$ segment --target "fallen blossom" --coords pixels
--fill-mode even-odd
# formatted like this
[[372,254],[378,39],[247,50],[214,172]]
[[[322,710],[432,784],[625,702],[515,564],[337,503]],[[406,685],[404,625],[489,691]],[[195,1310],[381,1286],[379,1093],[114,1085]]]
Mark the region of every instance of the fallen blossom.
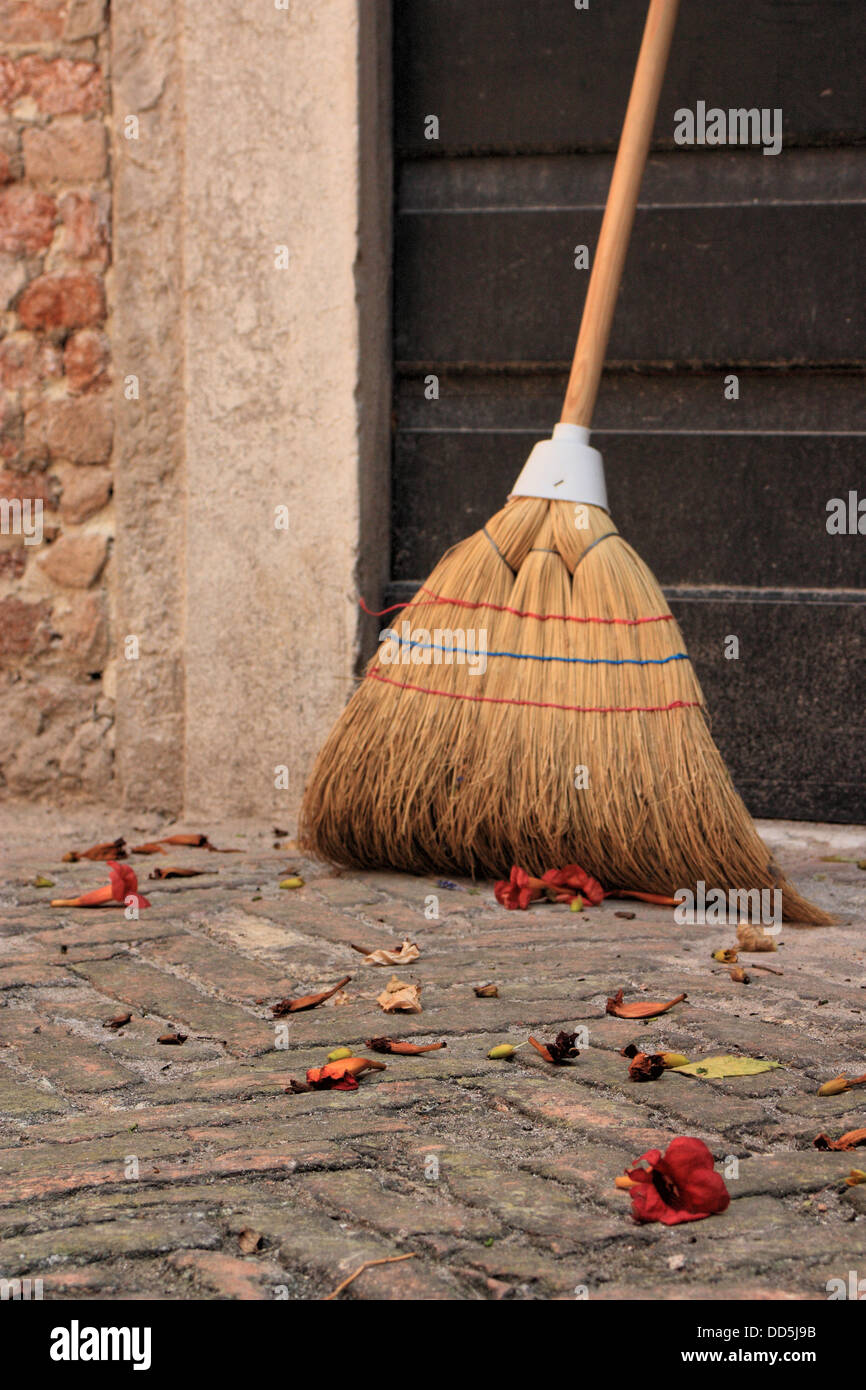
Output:
[[838,1140],[831,1140],[829,1136],[822,1132],[813,1140],[814,1147],[821,1150],[842,1151],[848,1151],[866,1145],[866,1127],[844,1133]]
[[109,861],[110,883],[70,899],[51,900],[51,907],[98,907],[102,906],[119,907],[134,905],[137,911],[151,906],[149,900],[139,893],[137,876],[131,866]]
[[577,1032],[568,1033],[564,1031],[560,1031],[554,1040],[548,1043],[540,1043],[537,1039],[530,1035],[528,1041],[545,1060],[556,1065],[561,1065],[566,1061],[581,1055],[575,1045]]
[[274,1017],[280,1017],[292,1013],[314,1008],[333,996],[347,983],[351,980],[351,976],[347,976],[342,979],[332,988],[316,994],[311,994],[293,999],[285,998],[272,1006],[272,1013]]
[[[626,1171],[627,1187],[632,1203],[632,1216],[639,1223],[660,1222],[666,1226],[699,1220],[726,1210],[730,1202],[730,1196],[723,1179],[715,1170],[712,1154],[700,1138],[678,1137],[672,1140],[664,1154],[658,1149],[647,1151],[635,1163],[647,1163],[647,1168],[636,1166]],[[617,1186],[625,1187],[621,1180],[617,1180]]]
[[99,860],[104,861],[126,857],[125,837],[118,837],[112,841],[94,845],[87,849],[67,852],[63,857],[63,862],[77,862],[84,859],[95,861]]
[[352,1090],[357,1089],[359,1078],[368,1071],[386,1069],[386,1065],[368,1058],[350,1056],[349,1058],[329,1063],[322,1067],[308,1069],[306,1076],[307,1083],[315,1089],[329,1089]]
[[825,1097],[844,1093],[855,1087],[866,1085],[866,1074],[851,1079],[842,1073],[835,1078],[821,1085],[816,1093],[820,1096]]
[[530,877],[527,872],[515,865],[511,870],[509,880],[498,881],[494,886],[494,894],[497,901],[505,908],[526,910],[531,902],[539,899],[546,894],[546,885],[542,880]]
[[635,1001],[628,1003],[623,1002],[623,991],[621,987],[615,995],[607,1000],[606,1013],[622,1018],[631,1019],[651,1018],[666,1012],[676,1004],[685,1001],[688,995],[683,993],[666,1002],[652,1001]]
[[443,1041],[425,1045],[420,1045],[405,1041],[383,1036],[377,1036],[366,1040],[366,1046],[377,1052],[404,1055],[416,1055],[444,1048],[448,1045]]

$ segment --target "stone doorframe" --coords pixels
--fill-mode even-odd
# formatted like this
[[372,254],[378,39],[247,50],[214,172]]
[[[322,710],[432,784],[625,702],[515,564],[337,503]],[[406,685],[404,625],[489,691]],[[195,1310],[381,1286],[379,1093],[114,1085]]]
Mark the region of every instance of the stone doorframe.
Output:
[[117,702],[116,770],[124,803],[186,817],[293,816],[311,758],[351,690],[360,652],[359,593],[376,599],[387,579],[389,530],[391,171],[389,0],[240,0],[228,7],[197,0],[113,0],[111,18],[114,198],[113,358],[115,365],[117,539],[113,604]]

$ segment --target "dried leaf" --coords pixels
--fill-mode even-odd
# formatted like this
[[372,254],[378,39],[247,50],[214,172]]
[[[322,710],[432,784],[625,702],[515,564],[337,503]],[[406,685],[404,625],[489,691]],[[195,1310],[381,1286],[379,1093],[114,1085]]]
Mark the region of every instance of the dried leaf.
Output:
[[527,1041],[536,1049],[545,1060],[556,1065],[560,1065],[572,1058],[579,1056],[579,1051],[575,1046],[577,1032],[569,1033],[561,1030],[552,1042],[545,1044],[541,1043],[531,1035]]
[[377,1052],[404,1055],[417,1055],[447,1047],[446,1042],[442,1041],[426,1045],[420,1045],[409,1042],[381,1036],[371,1038],[366,1041],[366,1046]]
[[605,1012],[621,1018],[633,1019],[651,1018],[666,1012],[676,1004],[685,1000],[688,996],[683,993],[666,1002],[650,1001],[634,1001],[630,1003],[623,1002],[623,990],[619,989],[614,997],[608,999]]
[[157,843],[181,846],[204,848],[210,852],[223,853],[241,853],[239,849],[218,849],[211,844],[207,836],[202,833],[194,833],[190,834],[174,834],[160,839]]
[[775,938],[766,935],[761,928],[748,923],[741,923],[737,928],[738,947],[742,951],[748,953],[775,952],[777,948]]
[[388,1013],[398,1011],[416,1013],[423,1011],[420,1001],[420,988],[417,984],[403,983],[396,976],[392,976],[383,993],[378,996],[377,1000],[378,1006]]
[[311,994],[293,999],[285,998],[272,1006],[272,1013],[274,1017],[281,1017],[288,1014],[315,1008],[334,995],[346,984],[351,980],[351,976],[347,976],[342,979],[332,988],[316,994]]
[[639,1082],[646,1082],[658,1079],[666,1068],[661,1054],[647,1054],[638,1050],[629,1065],[629,1076],[632,1081]]
[[40,874],[36,876],[32,882],[32,886],[36,888],[47,888],[55,886],[54,881]]
[[183,878],[203,875],[207,871],[189,868],[165,867],[167,868],[158,867],[148,875],[149,879],[154,880],[172,879]]
[[814,1146],[820,1150],[847,1151],[866,1145],[866,1127],[844,1133],[838,1140],[832,1140],[823,1132],[816,1137],[813,1142]]
[[293,1078],[290,1078],[288,1087],[284,1088],[286,1094],[299,1094],[311,1092],[313,1088],[308,1084],[300,1082]]
[[615,911],[613,915],[617,918],[627,920],[631,920],[635,919],[636,915],[634,912],[622,911]]
[[411,963],[420,956],[419,948],[406,937],[398,950],[383,948],[375,949],[367,954],[364,958],[365,963],[383,966],[396,966]]
[[735,965],[729,972],[731,980],[738,983],[746,984],[750,984],[750,976],[740,967]]
[[845,1180],[847,1186],[854,1186],[866,1183],[866,1171],[858,1169],[852,1169]]
[[167,852],[160,842],[147,842],[141,845],[131,847],[129,853],[149,855],[152,854],[164,854]]
[[125,837],[119,837],[112,841],[98,844],[84,850],[67,852],[63,857],[63,862],[77,862],[81,860],[105,861],[126,858]]
[[188,1035],[184,1035],[176,1032],[168,1032],[158,1037],[157,1042],[163,1045],[182,1045],[187,1039]]
[[474,992],[477,998],[499,998],[498,987],[492,983],[474,987]]
[[671,1069],[676,1072],[708,1079],[716,1079],[725,1077],[755,1075],[781,1067],[778,1061],[731,1055],[717,1055],[697,1060]]
[[263,1239],[262,1233],[254,1230],[248,1227],[244,1227],[239,1233],[238,1237],[239,1247],[243,1254],[249,1254],[253,1253],[261,1247]]
[[130,1022],[132,1018],[131,1012],[127,1011],[116,1015],[103,1023],[103,1027],[116,1030],[124,1026]]

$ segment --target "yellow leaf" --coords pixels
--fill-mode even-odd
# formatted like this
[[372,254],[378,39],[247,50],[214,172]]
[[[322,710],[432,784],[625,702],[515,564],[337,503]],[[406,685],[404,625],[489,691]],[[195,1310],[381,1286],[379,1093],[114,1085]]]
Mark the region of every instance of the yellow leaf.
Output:
[[304,886],[304,880],[298,876],[292,876],[281,881],[279,885],[279,889],[297,889]]
[[738,1076],[754,1075],[778,1068],[781,1064],[776,1061],[731,1055],[715,1055],[671,1069],[680,1073],[710,1079]]
[[500,1060],[509,1059],[513,1056],[517,1049],[514,1045],[503,1044],[498,1045],[491,1049],[487,1055],[490,1060]]

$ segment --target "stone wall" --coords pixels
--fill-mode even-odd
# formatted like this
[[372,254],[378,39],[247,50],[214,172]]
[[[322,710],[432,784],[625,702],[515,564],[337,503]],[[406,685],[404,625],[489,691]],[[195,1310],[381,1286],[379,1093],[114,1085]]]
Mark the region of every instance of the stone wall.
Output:
[[43,503],[44,539],[35,545],[11,525],[0,539],[0,786],[9,797],[78,795],[174,815],[268,815],[291,822],[311,758],[351,689],[360,650],[359,591],[375,601],[387,579],[390,379],[390,6],[377,0],[246,0],[224,7],[194,0],[68,0],[0,1],[3,187],[0,191],[0,260],[5,336],[0,355],[5,414],[2,463],[5,499]]
[[112,530],[110,370],[106,325],[110,252],[110,192],[107,131],[108,92],[106,15],[99,0],[43,0],[39,3],[0,3],[0,296],[2,419],[0,452],[0,696],[0,784],[11,794],[83,791],[97,793],[110,776],[113,711],[102,682],[108,650],[106,610]]

